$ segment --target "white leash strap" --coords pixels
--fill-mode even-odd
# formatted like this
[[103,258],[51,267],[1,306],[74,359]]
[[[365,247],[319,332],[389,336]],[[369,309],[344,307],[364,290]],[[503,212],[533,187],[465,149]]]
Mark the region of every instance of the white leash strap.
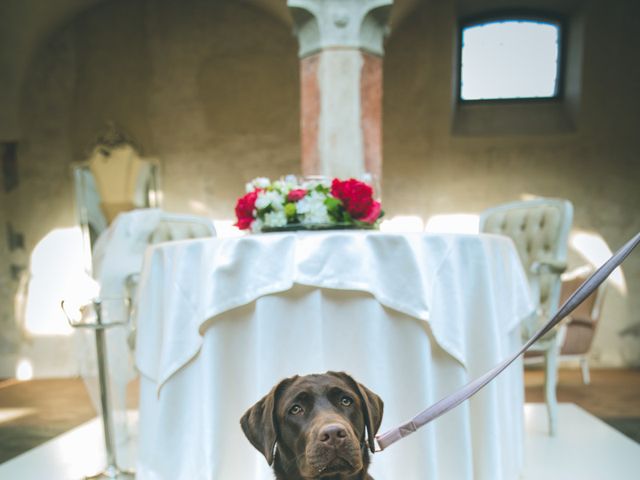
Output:
[[614,255],[591,275],[564,303],[553,317],[528,341],[524,344],[522,348],[511,357],[507,359],[482,376],[472,381],[454,393],[440,400],[404,424],[376,436],[380,452],[397,441],[409,435],[426,424],[457,406],[475,394],[504,370],[531,346],[554,327],[588,297],[624,260],[640,242],[640,232],[629,241]]

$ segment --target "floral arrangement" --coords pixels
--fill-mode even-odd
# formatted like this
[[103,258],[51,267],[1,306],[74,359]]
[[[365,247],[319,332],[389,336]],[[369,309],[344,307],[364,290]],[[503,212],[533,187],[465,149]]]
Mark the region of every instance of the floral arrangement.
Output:
[[372,187],[357,179],[340,180],[336,178],[332,180],[322,178],[299,181],[295,176],[288,176],[282,180],[271,182],[268,178],[258,177],[246,185],[246,194],[238,199],[235,209],[237,220],[236,227],[254,232],[285,230],[299,228],[303,229],[326,228],[374,228],[383,214],[380,202],[374,200]]

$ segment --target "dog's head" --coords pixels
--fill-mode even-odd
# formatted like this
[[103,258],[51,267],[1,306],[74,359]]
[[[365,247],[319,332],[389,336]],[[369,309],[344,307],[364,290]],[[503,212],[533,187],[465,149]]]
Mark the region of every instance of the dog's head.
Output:
[[269,393],[246,412],[241,419],[242,429],[252,445],[264,455],[268,462],[283,478],[295,474],[305,478],[321,478],[333,476],[352,476],[362,472],[364,478],[369,462],[367,447],[373,452],[375,447],[374,437],[381,423],[383,412],[383,402],[377,395],[342,372],[328,372],[324,374],[291,377],[280,382]]

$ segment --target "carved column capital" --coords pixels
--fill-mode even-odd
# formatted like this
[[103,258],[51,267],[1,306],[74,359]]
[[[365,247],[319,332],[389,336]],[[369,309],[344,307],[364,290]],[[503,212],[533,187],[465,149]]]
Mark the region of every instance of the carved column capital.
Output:
[[393,0],[288,0],[288,5],[293,16],[300,47],[301,83],[301,124],[302,170],[304,174],[319,174],[344,178],[360,178],[366,171],[381,178],[382,168],[382,64],[384,38],[388,31],[387,22]]
[[384,55],[383,41],[388,32],[387,22],[393,0],[288,0],[288,5],[292,14],[295,26],[295,33],[299,41],[299,56],[302,58],[322,50],[334,48],[344,48],[359,49],[380,56]]

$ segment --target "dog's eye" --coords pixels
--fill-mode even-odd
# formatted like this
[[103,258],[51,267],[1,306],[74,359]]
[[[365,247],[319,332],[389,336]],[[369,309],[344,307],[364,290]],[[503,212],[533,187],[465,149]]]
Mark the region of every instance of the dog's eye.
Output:
[[345,395],[341,398],[340,403],[344,406],[351,406],[353,403],[353,399],[350,397]]
[[294,415],[298,415],[303,412],[303,411],[302,407],[296,404],[297,405],[293,405],[289,410],[289,414]]

